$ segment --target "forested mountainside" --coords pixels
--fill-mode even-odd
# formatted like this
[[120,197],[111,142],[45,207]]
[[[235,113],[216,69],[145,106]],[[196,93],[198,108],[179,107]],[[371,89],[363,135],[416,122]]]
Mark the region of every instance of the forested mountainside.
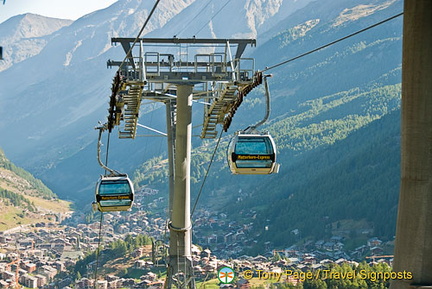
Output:
[[[281,247],[299,239],[290,232],[297,229],[303,238],[320,238],[336,232],[333,227],[353,236],[361,229],[388,239],[392,237],[395,207],[397,200],[399,172],[397,166],[399,144],[397,140],[400,103],[402,16],[323,49],[267,71],[274,76],[269,79],[272,109],[270,120],[260,129],[272,133],[278,148],[278,160],[281,164],[280,174],[268,176],[231,176],[226,163],[226,147],[234,132],[257,122],[264,113],[263,86],[256,88],[247,96],[237,112],[228,132],[223,134],[197,207],[197,212],[227,213],[232,220],[254,222],[260,246],[266,239],[264,227],[273,230],[269,241]],[[82,18],[41,39],[47,41],[43,50],[36,55],[0,72],[0,99],[9,107],[0,109],[7,117],[0,124],[1,141],[17,161],[39,177],[62,198],[70,198],[89,208],[94,195],[94,184],[102,171],[96,162],[97,121],[105,121],[109,90],[114,71],[105,69],[106,59],[121,59],[124,55],[119,47],[109,47],[110,36],[132,37],[150,7],[139,1],[118,1],[115,5]],[[400,0],[322,1],[305,1],[289,14],[277,13],[277,9],[294,2],[285,0],[281,7],[274,1],[265,6],[266,1],[254,0],[255,5],[240,5],[249,22],[239,32],[231,22],[233,12],[221,4],[210,5],[211,21],[187,22],[192,31],[204,29],[195,36],[229,37],[237,35],[256,35],[258,46],[245,50],[245,56],[255,58],[257,71],[288,60],[402,12],[404,2]],[[166,142],[164,138],[145,137],[134,140],[119,140],[113,134],[109,147],[109,165],[133,176],[136,185],[160,189],[166,200],[168,196]],[[197,1],[181,1],[181,5],[165,4],[152,22],[150,35],[176,35],[182,22],[205,10],[203,3]],[[192,195],[196,199],[217,141],[195,138],[193,142],[192,177]],[[142,106],[139,122],[162,131],[166,130],[164,106],[152,103]],[[194,134],[199,134],[203,111],[199,104],[194,104]],[[250,18],[258,5],[264,5],[266,13]],[[27,79],[21,87],[13,86],[13,80],[21,77]],[[103,158],[108,141],[104,137]],[[388,210],[384,217],[381,207]],[[42,68],[35,73],[34,67]]]
[[229,203],[225,209],[229,216],[235,216],[239,210],[243,215],[251,211],[256,212],[255,223],[260,241],[258,246],[262,246],[267,241],[271,241],[277,246],[294,243],[300,240],[313,238],[324,239],[334,236],[342,236],[349,239],[365,239],[372,236],[378,236],[386,240],[392,240],[395,233],[395,228],[400,178],[400,111],[397,110],[353,133],[345,139],[337,142],[331,146],[319,148],[293,158],[282,158],[281,162],[285,164],[283,176],[277,178],[272,176],[271,180],[263,184],[257,183],[255,188],[242,193],[239,201]]
[[[386,239],[392,239],[395,228],[396,209],[399,189],[399,144],[401,73],[401,17],[386,24],[270,71],[274,75],[269,80],[272,98],[272,111],[270,120],[263,129],[270,131],[279,149],[280,174],[268,176],[231,176],[226,163],[226,149],[232,132],[254,123],[264,114],[264,102],[262,86],[249,95],[237,112],[230,131],[223,135],[197,208],[202,210],[227,212],[230,219],[246,223],[253,222],[259,241],[256,248],[262,248],[267,240],[279,247],[308,238],[323,238],[336,234],[360,238],[376,235]],[[399,1],[381,1],[381,5],[349,6],[348,2],[343,1],[330,5],[313,3],[298,11],[281,23],[277,33],[253,52],[258,66],[263,68],[291,58],[358,30],[369,24],[399,13],[402,8]],[[145,162],[135,174],[135,181],[142,185],[166,188],[167,174],[165,156],[161,155]],[[193,153],[192,180],[195,197],[199,190],[216,143],[205,141],[203,146],[196,143]],[[302,234],[292,234],[293,230]]]
[[[281,146],[277,161],[282,164],[279,174],[266,176],[243,176],[230,174],[225,160],[228,141],[226,137],[221,141],[197,207],[197,213],[206,211],[227,213],[229,219],[243,224],[253,223],[258,242],[254,253],[258,253],[265,242],[273,242],[275,246],[285,246],[304,239],[320,239],[337,235],[357,239],[364,239],[375,235],[389,241],[394,237],[400,176],[400,110],[396,108],[391,112],[378,119],[359,118],[354,115],[343,121],[326,121],[327,130],[312,124],[310,128],[291,131],[287,128],[272,131],[275,136],[290,134],[309,135],[313,137],[296,140],[294,148],[303,148],[300,152],[285,153],[290,147],[285,148]],[[135,174],[135,183],[164,190],[167,185],[166,162],[162,156],[146,162]],[[192,175],[193,205],[196,199],[214,149],[214,144],[199,148],[193,152],[193,170]],[[396,100],[400,88],[399,84],[389,88]],[[334,133],[320,138],[313,134],[324,134],[330,130]],[[301,233],[301,239],[298,234],[291,234],[295,230]]]
[[3,230],[20,225],[29,224],[48,220],[55,218],[55,214],[68,211],[69,209],[69,203],[64,201],[59,200],[55,194],[38,179],[28,172],[23,169],[16,166],[7,159],[3,151],[0,150],[0,230]]

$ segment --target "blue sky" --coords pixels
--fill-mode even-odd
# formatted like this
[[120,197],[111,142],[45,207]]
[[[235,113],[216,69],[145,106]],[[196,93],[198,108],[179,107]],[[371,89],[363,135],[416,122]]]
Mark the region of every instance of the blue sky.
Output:
[[16,15],[28,13],[32,13],[50,17],[76,20],[80,17],[94,11],[108,7],[118,0],[5,0],[5,4],[3,6],[3,0],[0,0],[0,23]]

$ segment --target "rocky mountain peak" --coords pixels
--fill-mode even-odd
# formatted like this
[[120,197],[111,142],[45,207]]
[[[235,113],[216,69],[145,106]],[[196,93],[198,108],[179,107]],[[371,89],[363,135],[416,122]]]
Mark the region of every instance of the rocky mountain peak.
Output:
[[4,41],[9,39],[9,41],[15,41],[19,39],[41,37],[49,35],[63,27],[69,25],[74,21],[70,20],[60,19],[42,16],[36,14],[29,13],[25,14],[21,14],[11,18],[3,23],[0,28],[0,39]]

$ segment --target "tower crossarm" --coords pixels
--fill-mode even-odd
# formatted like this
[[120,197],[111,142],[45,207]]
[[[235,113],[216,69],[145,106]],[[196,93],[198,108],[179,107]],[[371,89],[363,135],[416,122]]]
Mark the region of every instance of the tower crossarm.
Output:
[[[202,39],[194,38],[184,39],[173,37],[175,38],[139,38],[140,45],[134,48],[132,43],[139,42],[132,38],[112,38],[112,43],[119,43],[124,50],[127,56],[123,62],[111,60],[107,63],[108,67],[119,66],[118,72],[114,80],[110,104],[110,112],[108,124],[110,130],[115,126],[119,126],[119,138],[135,138],[136,134],[140,106],[142,98],[150,98],[154,100],[164,102],[167,97],[167,90],[174,85],[190,85],[204,88],[202,92],[208,95],[204,97],[207,101],[204,114],[202,138],[213,138],[217,135],[216,124],[223,124],[225,131],[229,126],[229,122],[245,96],[257,83],[254,58],[242,58],[243,53],[248,45],[256,46],[256,39]],[[206,87],[218,87],[210,91]]]
[[[256,39],[224,39],[202,38],[180,38],[175,37],[171,38],[140,38],[139,42],[143,43],[143,45],[150,44],[158,44],[163,45],[178,44],[201,45],[224,45],[227,43],[238,46],[235,52],[234,51],[235,58],[241,58],[242,55],[247,45],[256,46]],[[115,38],[117,37],[111,39],[111,43],[114,44],[120,43],[122,46],[126,54],[127,54],[130,49],[130,43],[132,43],[136,40],[133,38]]]
[[236,102],[238,87],[232,83],[227,83],[229,84],[224,84],[220,91],[216,92],[211,104],[206,106],[204,112],[204,118],[203,127],[201,135],[201,138],[215,138],[217,134],[216,125],[223,123],[225,115],[230,110],[232,105]]
[[239,82],[224,84],[222,88],[216,92],[211,104],[207,105],[204,110],[204,118],[203,127],[201,135],[201,138],[215,138],[217,134],[216,127],[217,124],[222,124],[224,131],[227,131],[231,123],[233,117],[246,95],[257,86],[262,83],[262,73],[256,72],[252,79],[247,82]]
[[143,93],[144,81],[140,79],[132,79],[125,76],[118,72],[114,78],[113,82],[108,119],[108,129],[111,131],[114,126],[119,126],[119,138],[135,138],[141,103],[142,93]]
[[125,92],[123,95],[121,92],[118,96],[118,103],[123,107],[121,111],[122,115],[123,122],[124,126],[119,128],[119,138],[135,138],[139,114],[141,103],[141,97],[143,89],[143,83],[139,82],[124,82],[123,87]]
[[236,100],[231,106],[224,119],[223,126],[223,130],[226,132],[229,128],[235,113],[241,104],[245,96],[256,87],[261,84],[262,84],[263,80],[263,77],[262,72],[257,71],[254,75],[252,81],[242,86],[238,93]]

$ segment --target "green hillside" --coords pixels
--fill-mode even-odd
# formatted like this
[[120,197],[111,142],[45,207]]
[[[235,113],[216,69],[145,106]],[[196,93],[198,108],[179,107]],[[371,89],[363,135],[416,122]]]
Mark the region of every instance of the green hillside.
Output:
[[[40,180],[35,178],[33,175],[21,168],[16,166],[7,159],[3,151],[0,148],[0,169],[2,169],[10,171],[19,177],[23,179],[28,182],[29,186],[34,189],[34,193],[43,198],[48,199],[55,198],[56,196],[50,189],[43,184]],[[4,178],[3,181],[7,181]]]
[[[253,223],[257,251],[268,241],[281,248],[302,240],[324,238],[333,234],[342,234],[354,238],[362,230],[384,239],[391,239],[394,233],[395,212],[399,182],[399,119],[401,86],[402,32],[402,16],[397,18],[328,47],[267,71],[274,75],[269,80],[272,110],[269,121],[259,129],[273,134],[278,150],[278,161],[281,165],[280,174],[265,176],[247,176],[231,175],[226,162],[227,145],[235,132],[259,121],[264,114],[264,91],[262,85],[249,93],[237,111],[228,132],[223,135],[197,206],[197,215],[226,213],[230,220],[242,223]],[[244,52],[256,60],[255,69],[263,69],[293,58],[400,13],[403,9],[403,1],[365,0],[360,1],[341,0],[337,1],[315,1],[281,21],[265,34],[257,36],[257,47]],[[32,169],[53,190],[61,196],[79,202],[79,207],[88,208],[94,197],[94,185],[99,175],[103,173],[96,160],[96,148],[97,132],[89,126],[86,134],[95,136],[92,144],[79,138],[74,151],[58,151],[59,160],[54,163],[42,162]],[[114,134],[110,141],[103,139],[102,159],[107,159],[106,152],[109,146],[109,166],[132,176],[137,186],[146,186],[160,190],[158,197],[168,198],[166,139],[149,137],[121,141]],[[193,139],[191,178],[192,206],[197,198],[217,140],[202,140],[197,137]],[[166,131],[164,106],[145,102],[140,113],[140,123],[161,131]],[[200,135],[202,119],[202,104],[193,103],[193,135]],[[46,144],[53,150],[69,140],[58,138]],[[84,116],[76,126],[77,132],[86,121]],[[48,199],[52,197],[49,192],[44,192]],[[300,234],[291,234],[296,228]],[[3,188],[16,193],[11,188]]]
[[56,195],[39,180],[34,177],[28,172],[23,169],[16,166],[7,159],[3,151],[0,151],[0,230],[6,230],[20,225],[31,224],[42,221],[51,221],[55,220],[55,214],[69,211],[69,203],[58,199]]
[[[400,111],[398,110],[390,114],[328,147],[320,148],[291,159],[289,165],[285,166],[283,176],[275,177],[251,191],[248,198],[239,203],[231,203],[226,209],[230,216],[243,209],[253,210],[257,212],[254,228],[256,228],[260,247],[267,241],[272,241],[276,247],[294,243],[302,239],[316,239],[328,238],[335,234],[350,238],[362,237],[362,231],[370,231],[367,236],[376,235],[388,240],[394,237],[400,177],[400,144],[399,135]],[[362,227],[338,228],[346,219],[361,223]],[[291,233],[296,229],[300,231],[300,235]],[[263,231],[266,225],[269,231]]]
[[[226,162],[226,149],[233,132],[257,122],[264,113],[263,88],[259,87],[248,95],[237,112],[228,133],[224,133],[196,210],[215,212],[225,212],[230,220],[243,224],[253,223],[253,238],[258,242],[250,253],[261,253],[265,242],[270,242],[277,247],[286,247],[300,241],[313,240],[339,235],[352,239],[378,236],[385,240],[391,240],[394,234],[399,186],[399,141],[401,82],[401,47],[402,19],[398,18],[364,33],[270,71],[274,75],[269,80],[272,98],[272,109],[271,118],[262,129],[271,133],[279,150],[278,160],[281,164],[280,174],[267,176],[235,176],[230,174]],[[353,7],[361,4],[344,1],[329,5],[314,3],[314,9],[306,7],[280,24],[279,29],[267,42],[259,46],[253,54],[259,67],[265,67],[301,54],[398,13],[402,10],[402,1],[386,2],[387,8],[365,16],[358,16],[362,21],[347,21],[337,26],[334,25],[342,7],[356,11]],[[134,175],[136,183],[167,191],[167,168],[166,155],[162,154],[144,162]],[[195,143],[192,155],[192,203],[196,198],[216,143],[213,139]],[[352,18],[357,17],[353,11]]]
[[[394,234],[397,200],[399,185],[400,118],[399,114],[400,84],[360,92],[358,89],[318,99],[306,105],[309,109],[298,115],[281,119],[268,127],[277,142],[281,167],[280,174],[267,176],[249,176],[231,175],[225,162],[227,144],[229,136],[224,137],[219,147],[197,209],[228,213],[229,219],[243,223],[254,222],[255,239],[259,241],[256,248],[263,248],[263,242],[270,241],[276,246],[285,246],[299,241],[299,237],[290,232],[296,229],[300,230],[303,238],[319,239],[329,237],[333,234],[341,234],[351,238],[360,237],[360,231],[365,230],[384,239],[391,239]],[[165,159],[159,157],[148,161],[135,174],[135,181],[141,184],[166,190],[167,164]],[[195,149],[192,155],[192,193],[195,199],[214,149],[214,142]],[[338,232],[333,227],[347,220],[362,223],[360,227]],[[339,111],[340,119],[331,119],[321,116],[332,112]],[[252,221],[246,217],[252,210],[258,215]],[[265,227],[269,228],[270,232],[264,232]],[[344,116],[341,111],[351,113]]]

